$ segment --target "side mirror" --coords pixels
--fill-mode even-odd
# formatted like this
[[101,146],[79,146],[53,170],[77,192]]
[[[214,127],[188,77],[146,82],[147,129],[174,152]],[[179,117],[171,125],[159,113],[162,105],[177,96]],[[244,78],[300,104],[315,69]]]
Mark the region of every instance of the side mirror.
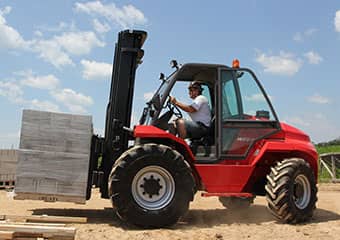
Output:
[[238,71],[236,73],[236,77],[239,78],[241,78],[244,74],[244,72]]
[[178,64],[179,63],[175,60],[171,60],[170,64],[171,68],[174,68],[179,69]]
[[270,115],[269,111],[263,110],[260,110],[256,111],[256,118],[262,119],[266,119],[268,120],[270,119]]
[[164,73],[160,73],[159,80],[165,81],[163,80],[165,80],[165,76]]

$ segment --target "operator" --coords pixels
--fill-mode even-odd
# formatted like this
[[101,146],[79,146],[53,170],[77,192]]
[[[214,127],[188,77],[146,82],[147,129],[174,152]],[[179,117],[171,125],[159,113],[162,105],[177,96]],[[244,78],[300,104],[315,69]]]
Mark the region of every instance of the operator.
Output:
[[188,89],[190,98],[194,100],[191,105],[188,105],[178,101],[175,97],[170,96],[170,102],[184,111],[187,112],[192,120],[188,120],[180,118],[174,121],[174,126],[180,138],[199,138],[205,136],[208,132],[210,126],[211,118],[211,112],[210,108],[208,104],[208,99],[202,95],[203,89],[199,82],[193,81],[195,82],[190,83]]

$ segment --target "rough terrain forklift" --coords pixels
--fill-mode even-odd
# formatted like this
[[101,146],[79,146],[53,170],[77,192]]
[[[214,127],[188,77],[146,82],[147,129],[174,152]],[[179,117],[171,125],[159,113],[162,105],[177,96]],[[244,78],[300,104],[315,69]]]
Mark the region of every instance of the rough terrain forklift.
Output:
[[[309,220],[312,216],[317,200],[317,174],[318,170],[317,153],[308,136],[300,130],[279,121],[268,96],[253,72],[249,69],[240,67],[237,61],[233,67],[217,64],[188,63],[179,66],[176,61],[172,61],[173,72],[167,77],[161,73],[161,83],[151,100],[147,102],[138,125],[130,128],[131,114],[136,68],[142,62],[143,54],[142,47],[147,35],[144,31],[126,30],[119,33],[115,50],[111,88],[106,118],[105,137],[93,136],[92,142],[90,172],[101,172],[98,183],[102,197],[111,199],[114,209],[120,218],[130,223],[144,227],[163,227],[176,223],[186,212],[197,191],[206,197],[215,196],[228,209],[246,208],[250,206],[256,196],[266,196],[269,210],[280,220],[287,223],[297,223]],[[208,98],[212,115],[211,125],[207,135],[199,139],[183,140],[167,131],[168,123],[174,116],[180,119],[183,115],[180,110],[169,101],[170,94],[175,85],[181,82],[189,83],[197,80],[204,88],[203,94]],[[88,187],[88,199],[91,194],[91,183]],[[92,174],[88,181],[92,181]]]

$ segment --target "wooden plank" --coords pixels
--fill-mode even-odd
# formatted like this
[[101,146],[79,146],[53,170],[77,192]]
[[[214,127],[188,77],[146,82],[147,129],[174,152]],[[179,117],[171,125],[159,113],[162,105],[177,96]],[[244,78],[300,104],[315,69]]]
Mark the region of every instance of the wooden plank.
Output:
[[69,240],[74,240],[75,238],[76,230],[75,228],[67,227],[61,227],[39,226],[28,226],[24,225],[8,224],[0,224],[0,231],[14,232],[16,238],[21,236],[26,237],[41,237],[45,238]]
[[3,240],[12,240],[14,236],[14,232],[10,231],[0,231],[0,239]]
[[12,180],[8,181],[4,181],[0,180],[0,189],[7,189],[14,188],[15,185],[15,181]]
[[56,201],[65,202],[71,202],[79,204],[85,204],[86,202],[86,200],[81,196],[69,196],[61,195],[49,194],[29,193],[16,193],[16,194],[14,197],[15,200],[28,200],[26,199],[34,200],[38,200],[48,202],[58,202]]
[[87,218],[85,217],[74,217],[58,216],[38,215],[23,216],[17,215],[3,215],[1,216],[0,217],[0,221],[1,219],[5,220],[24,221],[33,222],[37,222],[42,223],[40,222],[49,223],[87,223]]
[[[18,225],[35,226],[41,226],[58,227],[66,227],[66,224],[64,223],[51,223],[35,222],[20,222],[20,221],[20,220],[15,220],[16,221],[9,220],[5,220],[7,221],[0,221],[0,225],[3,224],[13,224]],[[26,221],[24,220],[22,220],[21,221],[22,221]]]

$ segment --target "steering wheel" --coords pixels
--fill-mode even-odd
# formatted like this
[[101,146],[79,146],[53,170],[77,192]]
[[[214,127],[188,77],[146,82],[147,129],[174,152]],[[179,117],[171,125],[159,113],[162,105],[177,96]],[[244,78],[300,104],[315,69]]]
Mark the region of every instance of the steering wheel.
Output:
[[170,96],[169,96],[166,104],[166,108],[167,106],[169,110],[170,111],[178,118],[183,118],[183,115],[180,109],[175,104],[171,103],[170,98]]

